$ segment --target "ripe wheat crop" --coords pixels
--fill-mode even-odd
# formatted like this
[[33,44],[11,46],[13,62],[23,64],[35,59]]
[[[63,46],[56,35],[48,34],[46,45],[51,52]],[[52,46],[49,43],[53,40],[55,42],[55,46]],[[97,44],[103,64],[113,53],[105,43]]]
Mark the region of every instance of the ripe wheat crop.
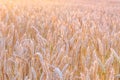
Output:
[[119,80],[120,78],[120,1],[118,0],[90,0],[61,0],[63,1],[57,0],[26,0],[0,0],[0,80]]

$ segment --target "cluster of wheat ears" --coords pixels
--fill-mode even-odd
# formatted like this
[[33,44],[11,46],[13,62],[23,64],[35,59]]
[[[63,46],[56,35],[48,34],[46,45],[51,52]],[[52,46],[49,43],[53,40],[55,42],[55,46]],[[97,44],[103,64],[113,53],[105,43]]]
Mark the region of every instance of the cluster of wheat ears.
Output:
[[99,6],[95,5],[94,6],[86,5],[59,4],[43,4],[37,3],[33,5],[22,5],[18,4],[18,5],[13,2],[5,3],[0,3],[0,80],[119,80],[120,76],[120,6],[111,7],[110,5]]

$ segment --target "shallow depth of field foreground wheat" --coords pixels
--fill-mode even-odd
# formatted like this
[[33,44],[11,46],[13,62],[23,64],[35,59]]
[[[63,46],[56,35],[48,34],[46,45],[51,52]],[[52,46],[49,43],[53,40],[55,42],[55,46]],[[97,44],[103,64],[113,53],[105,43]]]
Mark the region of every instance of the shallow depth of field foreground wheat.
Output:
[[0,80],[120,80],[120,0],[0,0]]

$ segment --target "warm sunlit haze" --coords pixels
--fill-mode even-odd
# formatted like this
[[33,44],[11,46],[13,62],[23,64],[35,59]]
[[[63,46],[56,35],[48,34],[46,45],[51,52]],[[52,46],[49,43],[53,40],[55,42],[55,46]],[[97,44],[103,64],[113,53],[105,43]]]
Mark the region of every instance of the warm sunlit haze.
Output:
[[0,80],[120,80],[120,0],[0,0]]

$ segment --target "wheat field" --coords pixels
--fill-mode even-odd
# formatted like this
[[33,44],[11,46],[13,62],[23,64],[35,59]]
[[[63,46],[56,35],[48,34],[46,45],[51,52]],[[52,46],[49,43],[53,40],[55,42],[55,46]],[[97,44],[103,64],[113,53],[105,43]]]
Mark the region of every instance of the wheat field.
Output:
[[120,0],[0,0],[0,80],[120,80]]

